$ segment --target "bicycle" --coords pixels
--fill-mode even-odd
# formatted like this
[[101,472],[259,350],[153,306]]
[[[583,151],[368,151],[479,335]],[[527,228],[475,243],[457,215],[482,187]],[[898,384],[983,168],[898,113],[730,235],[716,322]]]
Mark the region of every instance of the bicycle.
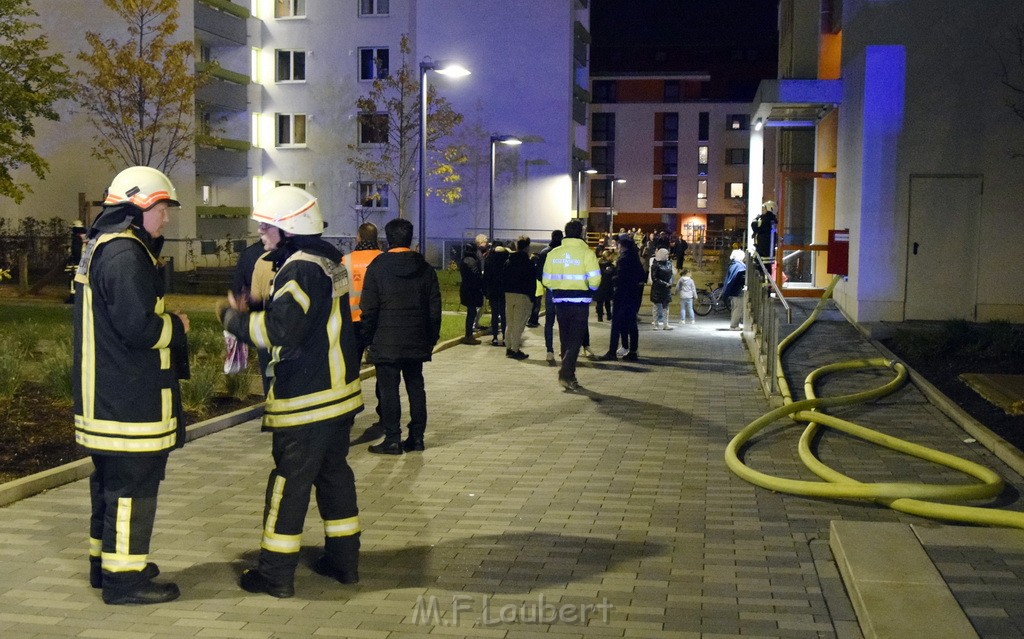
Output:
[[717,287],[713,288],[712,283],[708,282],[703,289],[698,290],[694,304],[694,311],[696,315],[702,316],[706,316],[712,312],[721,313],[727,313],[731,311],[730,299],[722,295],[723,290],[720,282]]

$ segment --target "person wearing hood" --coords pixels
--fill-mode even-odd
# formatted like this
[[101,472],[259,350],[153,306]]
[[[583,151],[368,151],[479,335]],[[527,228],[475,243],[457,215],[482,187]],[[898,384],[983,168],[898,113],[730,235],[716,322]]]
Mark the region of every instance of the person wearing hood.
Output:
[[461,343],[471,345],[481,344],[475,337],[475,328],[477,324],[477,315],[483,305],[484,293],[484,286],[482,276],[482,263],[478,256],[477,244],[471,243],[466,243],[463,248],[463,254],[459,266],[460,278],[460,304],[466,307],[465,334]]
[[158,488],[164,478],[169,452],[185,444],[185,425],[178,380],[187,377],[189,320],[186,315],[164,310],[164,281],[159,271],[163,229],[171,207],[179,207],[174,186],[162,171],[137,165],[119,172],[107,190],[102,211],[90,230],[74,278],[73,352],[72,379],[76,442],[92,459],[95,469],[90,478],[91,513],[90,528],[90,583],[101,590],[106,604],[155,604],[175,600],[180,593],[176,584],[151,581],[160,572],[156,565],[147,561],[157,505]]
[[359,349],[349,309],[349,279],[338,249],[321,238],[324,223],[316,198],[297,186],[277,186],[255,205],[252,218],[259,223],[259,231],[275,273],[263,310],[250,310],[245,300],[228,293],[228,303],[218,306],[218,314],[225,329],[245,342],[270,351],[272,358],[267,370],[270,382],[261,428],[272,433],[272,450],[275,466],[268,479],[261,546],[257,568],[243,571],[239,584],[245,591],[283,598],[294,595],[294,576],[302,543],[303,526],[313,486],[325,533],[324,552],[314,563],[313,570],[345,584],[357,583],[360,534],[354,475],[346,460],[354,417],[363,407],[359,370]]
[[[397,218],[385,224],[385,235],[390,249],[370,263],[364,279],[362,301],[362,319],[364,335],[368,345],[368,359],[375,365],[384,441],[369,447],[371,453],[393,455],[424,450],[424,436],[427,424],[427,407],[422,363],[431,360],[432,351],[440,336],[442,309],[440,290],[437,274],[420,253],[412,251],[413,225],[408,220]],[[401,440],[400,382],[404,379],[410,413],[407,439]]]
[[669,250],[665,248],[658,248],[650,266],[650,281],[651,285],[650,300],[654,307],[653,330],[673,330],[669,323],[669,307],[671,300],[671,296],[673,272],[672,265],[669,260]]

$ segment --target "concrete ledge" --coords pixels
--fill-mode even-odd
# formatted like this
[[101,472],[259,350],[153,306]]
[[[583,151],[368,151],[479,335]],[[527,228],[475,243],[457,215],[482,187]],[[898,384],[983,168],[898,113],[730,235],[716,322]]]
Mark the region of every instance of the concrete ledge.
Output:
[[[86,478],[93,472],[92,459],[87,457],[63,465],[8,482],[0,484],[0,507],[4,506],[53,488]],[[263,412],[263,402],[191,425],[186,428],[186,442],[217,432],[260,416]]]
[[904,639],[908,637],[927,636],[931,639],[966,639],[978,637],[977,633],[927,554],[914,531],[909,525],[895,523],[846,521],[832,520],[830,527],[830,546],[857,616],[865,639]]

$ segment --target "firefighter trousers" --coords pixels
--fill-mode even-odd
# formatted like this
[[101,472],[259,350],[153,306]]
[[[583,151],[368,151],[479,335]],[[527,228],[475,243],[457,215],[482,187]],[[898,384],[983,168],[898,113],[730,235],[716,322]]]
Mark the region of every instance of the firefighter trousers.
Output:
[[315,489],[316,501],[324,525],[326,554],[338,569],[355,572],[358,566],[359,526],[354,475],[346,460],[354,415],[314,425],[274,430],[272,448],[275,468],[269,476],[264,511],[264,525],[258,571],[274,583],[291,583],[298,563],[303,526],[311,495],[311,489]]
[[90,524],[90,561],[101,561],[106,586],[129,588],[144,580],[141,571],[146,567],[156,510],[159,485],[165,475],[168,453],[143,456],[92,455],[95,471],[90,475],[90,489],[92,510]]

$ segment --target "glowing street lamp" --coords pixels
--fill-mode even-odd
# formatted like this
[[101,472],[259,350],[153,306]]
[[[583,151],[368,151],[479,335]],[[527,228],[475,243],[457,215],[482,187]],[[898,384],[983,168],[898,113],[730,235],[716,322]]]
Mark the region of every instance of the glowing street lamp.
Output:
[[421,108],[420,119],[419,188],[419,237],[418,248],[420,253],[425,256],[426,252],[426,163],[428,97],[427,75],[429,71],[455,78],[462,77],[471,74],[466,68],[458,64],[438,61],[432,61],[428,58],[419,63],[420,75],[420,104]]
[[511,135],[492,135],[490,138],[490,186],[488,239],[494,241],[494,202],[496,145],[499,143],[510,146],[522,145],[522,139]]

